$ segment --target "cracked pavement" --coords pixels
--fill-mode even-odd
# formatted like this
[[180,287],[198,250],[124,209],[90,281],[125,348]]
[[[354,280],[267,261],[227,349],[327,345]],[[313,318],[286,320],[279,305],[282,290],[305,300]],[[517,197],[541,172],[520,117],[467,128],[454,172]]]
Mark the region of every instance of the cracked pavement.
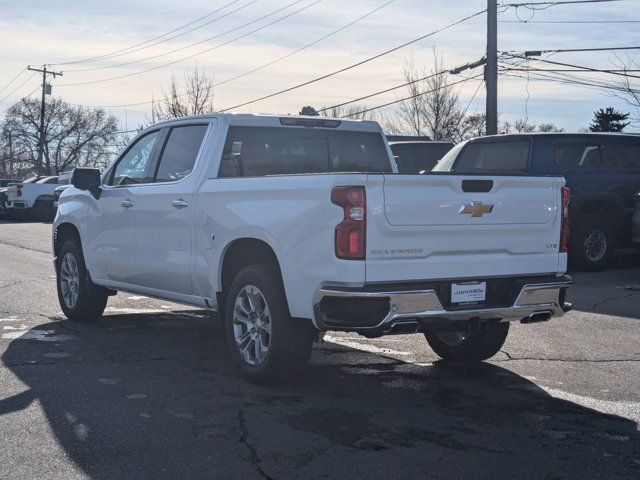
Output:
[[50,249],[50,224],[0,222],[0,461],[2,478],[202,478],[277,479],[312,478],[392,478],[638,478],[640,474],[640,260],[632,255],[621,256],[614,268],[606,272],[575,274],[576,284],[568,296],[576,309],[563,318],[532,325],[513,324],[504,348],[492,361],[471,367],[454,367],[440,363],[419,334],[368,339],[349,334],[328,334],[324,343],[315,347],[307,375],[294,384],[269,389],[242,382],[231,366],[216,318],[196,309],[124,293],[110,299],[104,318],[93,324],[67,322],[58,308]]

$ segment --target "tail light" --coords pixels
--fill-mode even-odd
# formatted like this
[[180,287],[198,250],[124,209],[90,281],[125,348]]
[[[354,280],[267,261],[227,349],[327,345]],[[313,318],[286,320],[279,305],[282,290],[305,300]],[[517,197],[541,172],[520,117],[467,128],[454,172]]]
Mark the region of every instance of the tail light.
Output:
[[22,195],[22,190],[21,192],[22,187],[21,185],[17,185],[16,188],[16,193],[17,197],[21,197]]
[[344,217],[341,223],[336,226],[335,231],[335,253],[337,258],[353,260],[365,260],[366,230],[366,196],[364,186],[349,186],[345,187],[336,187],[332,190],[331,197],[331,202],[343,208],[344,213]]
[[570,189],[567,187],[562,187],[561,196],[562,194],[562,222],[560,240],[560,252],[564,253],[568,252],[569,235],[570,231],[569,218]]

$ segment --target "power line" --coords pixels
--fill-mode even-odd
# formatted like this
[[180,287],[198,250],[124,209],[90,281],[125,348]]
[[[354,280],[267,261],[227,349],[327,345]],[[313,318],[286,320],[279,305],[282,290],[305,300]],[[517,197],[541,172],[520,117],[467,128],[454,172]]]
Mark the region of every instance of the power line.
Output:
[[315,0],[315,1],[296,10],[286,15],[244,34],[224,42],[202,51],[177,60],[153,67],[148,68],[143,70],[122,75],[97,80],[74,83],[66,84],[60,84],[57,86],[76,86],[100,83],[129,77],[160,69],[195,57],[216,49],[234,42],[271,26],[295,15],[319,3],[324,0]]
[[375,60],[389,54],[441,32],[445,30],[469,20],[486,12],[486,9],[483,9],[429,33],[421,36],[414,39],[353,64],[313,79],[261,97],[221,110],[221,112],[225,112],[251,104],[286,93],[311,84],[339,74]]
[[3,87],[0,89],[0,93],[1,93],[13,83],[22,75],[26,72],[26,69],[23,69],[9,82]]
[[[542,74],[535,74],[529,79],[536,81],[547,81],[569,85],[582,86],[588,88],[593,88],[611,90],[626,92],[630,91],[619,86],[597,82],[589,82],[585,81],[560,78]],[[521,75],[506,73],[500,73],[504,76],[516,78],[527,79],[527,77]],[[640,90],[631,89],[632,93],[640,94]]]
[[[426,76],[389,88],[370,94],[345,102],[318,110],[318,112],[323,112],[341,107],[364,100],[408,86],[441,75],[451,73],[460,69],[462,67],[457,67],[453,69],[448,69],[432,73]],[[474,62],[475,67],[480,66],[482,61],[478,62]],[[469,63],[464,66],[470,65]]]
[[[640,78],[640,76],[625,73],[621,73],[613,70],[601,69],[566,63],[542,59],[537,59],[538,62],[567,67],[581,69],[587,71],[595,72],[600,73],[608,73],[614,75],[626,77],[636,78]],[[510,57],[523,59],[527,59],[530,57],[509,54]]]
[[[297,0],[258,18],[246,23],[223,32],[183,47],[176,48],[172,50],[165,52],[140,59],[111,65],[90,68],[69,70],[75,72],[81,72],[102,70],[121,67],[144,62],[169,55],[180,51],[187,50],[228,34],[234,32],[272,16],[297,4],[306,0]],[[254,0],[249,3],[227,14],[217,18],[216,20],[229,15],[258,1],[259,0]],[[149,45],[154,47],[155,44]]]
[[484,82],[483,78],[478,84],[478,85],[475,91],[467,105],[462,114],[462,117],[464,117],[473,102],[479,91]]
[[[395,1],[396,0],[390,0],[350,22],[297,49],[287,54],[254,68],[224,80],[213,83],[214,87],[228,83],[249,75],[256,72],[273,65],[317,44],[338,33],[356,24],[377,12]],[[113,105],[92,105],[87,107],[98,108],[117,108],[135,106],[147,105],[155,103],[155,100],[127,104]],[[174,98],[181,98],[188,94],[180,94]]]
[[359,110],[355,112],[346,115],[340,118],[349,118],[356,115],[360,115],[375,110],[382,108],[418,97],[441,90],[441,89],[453,86],[467,81],[473,79],[478,78],[483,76],[483,74],[477,74],[477,75],[461,79],[461,80],[443,85],[437,88],[427,91],[421,92],[417,94],[406,97],[390,102],[363,110]]
[[558,49],[536,50],[522,52],[510,51],[504,51],[500,53],[509,54],[518,53],[522,54],[527,57],[530,56],[539,56],[544,53],[561,53],[584,52],[609,51],[637,50],[639,50],[640,46],[625,46],[621,47],[602,47],[586,48],[564,49]]
[[2,103],[14,93],[24,85],[36,75],[35,71],[25,80],[21,83],[14,89],[8,94],[0,100],[0,104]]
[[[152,38],[146,41],[118,50],[94,57],[90,57],[78,60],[51,64],[56,66],[65,65],[83,63],[109,58],[126,54],[132,52],[130,50],[140,46],[145,45],[159,39],[169,35],[211,16],[212,15],[240,1],[241,0],[234,0],[213,11],[194,20],[186,24],[180,26],[170,31]],[[207,25],[212,22],[206,23],[197,28]]]
[[622,1],[623,0],[568,0],[566,1],[553,1],[531,2],[501,4],[500,7],[529,7],[544,6],[551,7],[560,5],[573,4],[606,3]]
[[[564,72],[569,73],[594,73],[587,70],[574,68],[576,69],[569,68],[565,69],[551,69],[533,68],[529,67],[530,68],[510,68],[508,69],[516,71],[543,72],[560,73]],[[620,73],[627,72],[640,72],[640,69],[608,69],[606,70],[602,70],[602,73],[612,73],[616,72]],[[505,65],[511,65],[510,63]]]
[[613,24],[636,23],[640,23],[640,20],[567,20],[547,21],[525,20],[502,20],[498,23],[516,23],[521,24],[521,23],[544,24]]

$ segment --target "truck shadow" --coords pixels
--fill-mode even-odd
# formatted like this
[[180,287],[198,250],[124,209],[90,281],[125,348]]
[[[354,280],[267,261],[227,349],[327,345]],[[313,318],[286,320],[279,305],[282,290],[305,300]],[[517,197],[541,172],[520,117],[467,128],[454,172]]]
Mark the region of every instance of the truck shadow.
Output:
[[[92,478],[201,478],[412,477],[433,476],[465,478],[620,478],[637,474],[640,437],[635,421],[602,413],[553,397],[532,382],[504,368],[487,363],[465,368],[435,364],[416,365],[328,343],[315,348],[310,369],[295,383],[274,388],[250,385],[238,378],[230,364],[219,326],[203,313],[191,311],[179,313],[107,316],[91,326],[61,320],[42,324],[15,337],[2,356],[2,363],[25,385],[25,391],[0,400],[0,416],[15,425],[32,423],[34,405],[41,409],[55,437],[47,461],[63,465],[70,460]],[[24,443],[28,440],[15,438],[6,441]],[[28,462],[28,451],[21,456]],[[32,452],[40,458],[44,452]]]

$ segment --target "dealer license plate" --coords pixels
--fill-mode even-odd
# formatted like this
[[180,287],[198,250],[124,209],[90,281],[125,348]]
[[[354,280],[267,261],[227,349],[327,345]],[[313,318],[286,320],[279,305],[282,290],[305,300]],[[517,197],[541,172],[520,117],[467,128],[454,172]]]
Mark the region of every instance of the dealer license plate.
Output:
[[486,298],[486,282],[463,282],[459,283],[453,283],[451,286],[451,302],[456,304],[484,302]]

